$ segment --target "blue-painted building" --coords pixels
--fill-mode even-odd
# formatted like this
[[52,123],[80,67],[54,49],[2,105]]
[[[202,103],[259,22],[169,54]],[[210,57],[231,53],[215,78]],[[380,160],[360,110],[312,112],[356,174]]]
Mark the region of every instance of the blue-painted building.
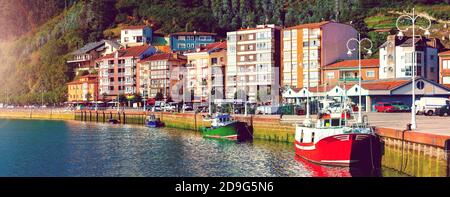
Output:
[[181,32],[170,34],[170,46],[171,50],[175,52],[180,51],[186,51],[193,50],[198,47],[202,47],[215,42],[217,33],[203,32],[199,32],[193,31],[195,32]]

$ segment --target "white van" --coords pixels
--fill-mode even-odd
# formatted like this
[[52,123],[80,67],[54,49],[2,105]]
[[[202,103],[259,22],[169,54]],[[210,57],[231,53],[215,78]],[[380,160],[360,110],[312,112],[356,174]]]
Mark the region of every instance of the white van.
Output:
[[255,114],[269,114],[267,115],[274,114],[278,114],[280,109],[280,107],[276,106],[258,106],[256,109]]
[[416,110],[416,114],[423,114],[431,116],[431,115],[435,114],[435,111],[436,109],[446,105],[448,103],[450,103],[450,101],[448,98],[430,97],[421,97],[420,99],[415,101]]

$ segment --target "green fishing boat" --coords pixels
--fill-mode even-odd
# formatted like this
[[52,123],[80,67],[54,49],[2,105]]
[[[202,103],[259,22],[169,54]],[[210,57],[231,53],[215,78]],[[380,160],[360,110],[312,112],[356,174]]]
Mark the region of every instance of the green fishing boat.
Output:
[[231,140],[238,140],[240,137],[242,133],[246,131],[245,123],[243,123],[233,120],[230,115],[226,114],[220,114],[209,120],[207,121],[211,121],[211,127],[200,127],[200,131],[202,132],[203,137],[208,138],[226,139]]

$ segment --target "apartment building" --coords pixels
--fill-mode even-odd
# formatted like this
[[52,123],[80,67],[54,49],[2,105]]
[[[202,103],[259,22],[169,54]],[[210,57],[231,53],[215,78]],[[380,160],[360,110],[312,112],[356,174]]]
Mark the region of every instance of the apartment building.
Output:
[[321,71],[323,67],[339,60],[352,59],[357,55],[347,56],[347,43],[348,39],[357,37],[357,32],[351,25],[327,21],[317,23],[303,24],[283,29],[282,34],[281,66],[282,74],[281,86],[286,87],[301,88],[306,87],[308,82],[310,87],[314,87],[318,85],[323,81]]
[[444,85],[448,87],[450,87],[450,50],[446,51],[439,53],[439,83]]
[[142,45],[144,46],[139,46],[127,48],[122,49],[117,51],[112,54],[107,55],[96,60],[99,66],[99,93],[101,96],[106,95],[108,99],[116,99],[118,95],[123,94],[127,95],[131,95],[137,93],[137,63],[141,60],[155,53],[155,48],[151,46],[147,45]]
[[225,87],[225,70],[227,62],[227,42],[217,42],[204,46],[206,47],[198,47],[195,52],[185,53],[188,63],[186,66],[187,72],[187,76],[186,80],[188,91],[190,91],[191,102],[198,103],[209,101],[213,101],[216,99],[224,99]]
[[[412,37],[405,37],[400,39],[395,35],[389,35],[386,42],[380,46],[379,59],[380,57],[380,68],[379,72],[380,79],[410,77],[412,76],[413,54],[413,41]],[[416,65],[416,75],[435,82],[439,82],[438,52],[441,47],[440,40],[433,38],[427,38],[420,36],[415,37]]]
[[204,47],[209,44],[214,43],[216,38],[217,33],[203,32],[199,32],[196,31],[192,32],[179,32],[170,34],[169,37],[170,47],[172,51],[176,52],[181,51],[181,52],[186,51],[193,51],[197,48],[200,47]]
[[139,46],[149,44],[152,42],[152,30],[150,27],[146,26],[127,26],[121,29],[121,44],[124,46],[130,47],[135,46]]
[[138,91],[141,95],[146,96],[149,98],[155,98],[158,93],[161,93],[165,99],[169,98],[173,98],[177,92],[172,91],[175,85],[180,81],[180,77],[178,75],[186,63],[186,56],[173,53],[162,53],[160,54],[155,54],[140,61],[138,65],[138,78],[137,76]]
[[[275,104],[279,102],[280,66],[280,38],[281,27],[276,26],[272,25],[259,25],[255,28],[240,29],[239,31],[227,32],[227,50],[226,87],[226,99],[240,99],[251,102],[271,102]],[[267,95],[272,98],[262,98],[258,95]]]

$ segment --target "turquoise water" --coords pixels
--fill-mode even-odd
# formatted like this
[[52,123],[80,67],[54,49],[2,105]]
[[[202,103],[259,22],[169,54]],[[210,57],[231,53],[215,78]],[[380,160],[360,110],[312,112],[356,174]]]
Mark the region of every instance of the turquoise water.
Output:
[[292,144],[257,141],[251,143],[234,143],[204,139],[196,132],[172,129],[159,129],[128,125],[116,125],[68,121],[10,120],[0,120],[0,176],[99,176],[149,176],[153,177],[168,176],[200,176],[204,177],[211,176],[350,176],[341,168],[319,167],[295,158]]

